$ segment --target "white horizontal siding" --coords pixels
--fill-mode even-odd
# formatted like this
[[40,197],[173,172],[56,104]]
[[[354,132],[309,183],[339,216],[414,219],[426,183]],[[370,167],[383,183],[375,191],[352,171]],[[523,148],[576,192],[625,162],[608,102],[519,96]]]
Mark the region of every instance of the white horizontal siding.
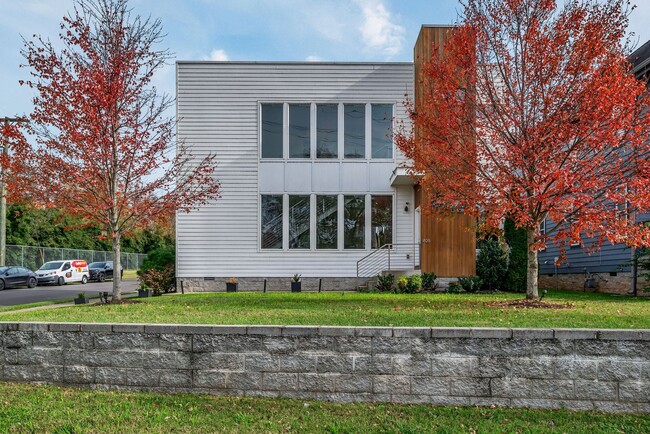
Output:
[[[191,213],[180,213],[177,218],[177,273],[179,277],[281,277],[301,273],[306,277],[339,277],[356,275],[356,261],[369,253],[368,251],[275,251],[259,249],[258,220],[259,192],[258,177],[258,102],[336,102],[395,103],[395,117],[402,120],[406,114],[402,104],[405,94],[413,94],[413,69],[411,64],[330,64],[308,63],[302,64],[179,62],[177,66],[177,104],[179,136],[198,158],[214,152],[218,159],[217,175],[222,187],[222,198]],[[404,214],[402,195],[412,197],[412,189],[398,193],[395,212],[395,242],[412,242],[412,213]],[[369,181],[369,193],[391,191],[386,178],[386,184]],[[401,153],[396,152],[394,165],[404,162]],[[288,184],[289,190],[308,191]]]

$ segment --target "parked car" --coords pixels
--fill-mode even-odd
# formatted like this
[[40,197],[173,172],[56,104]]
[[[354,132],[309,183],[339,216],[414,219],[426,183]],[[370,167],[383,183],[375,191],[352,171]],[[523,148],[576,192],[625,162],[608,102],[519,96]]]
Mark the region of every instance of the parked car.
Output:
[[65,283],[80,282],[83,284],[87,283],[89,279],[89,271],[87,261],[83,260],[63,260],[59,261],[53,261],[47,262],[40,267],[36,272],[38,284],[56,284],[60,286]]
[[[98,281],[102,282],[106,279],[112,279],[114,274],[114,270],[113,261],[104,261],[102,262],[94,262],[89,265],[89,279]],[[121,267],[120,273],[120,277],[124,276],[123,275],[123,268]]]
[[29,288],[34,288],[37,284],[37,275],[32,271],[24,267],[12,266],[2,266],[0,269],[0,290],[21,286],[26,286]]

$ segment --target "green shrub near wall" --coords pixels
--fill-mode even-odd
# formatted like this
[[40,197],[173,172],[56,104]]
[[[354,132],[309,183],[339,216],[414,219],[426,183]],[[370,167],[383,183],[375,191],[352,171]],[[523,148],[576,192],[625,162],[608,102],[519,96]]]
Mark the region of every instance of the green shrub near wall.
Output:
[[511,219],[506,219],[504,227],[504,234],[505,240],[510,248],[509,262],[504,286],[502,289],[506,291],[522,293],[526,292],[527,276],[527,237],[525,229],[515,228],[515,224]]
[[508,263],[508,254],[497,240],[493,239],[485,239],[480,242],[480,251],[477,260],[476,269],[482,290],[493,291],[502,289],[507,271]]

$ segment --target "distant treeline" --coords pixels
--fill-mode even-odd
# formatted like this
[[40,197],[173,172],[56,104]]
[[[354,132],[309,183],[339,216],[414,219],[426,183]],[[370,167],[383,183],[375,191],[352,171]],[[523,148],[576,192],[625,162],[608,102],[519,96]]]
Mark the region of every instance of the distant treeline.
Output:
[[[25,205],[8,205],[7,218],[7,244],[65,248],[108,251],[112,250],[111,240],[102,236],[102,230],[95,226],[86,224],[80,217],[73,216],[59,209],[43,209]],[[136,233],[130,234],[122,239],[122,252],[146,253],[161,247],[174,247],[174,241],[173,236],[169,229],[162,227],[155,227],[150,229],[140,230]]]

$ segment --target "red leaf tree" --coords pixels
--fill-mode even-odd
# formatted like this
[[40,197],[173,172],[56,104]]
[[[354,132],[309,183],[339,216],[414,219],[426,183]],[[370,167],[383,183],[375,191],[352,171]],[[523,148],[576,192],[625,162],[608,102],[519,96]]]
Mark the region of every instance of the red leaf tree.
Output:
[[[73,12],[62,19],[59,50],[50,41],[37,36],[25,43],[23,54],[31,71],[32,79],[23,83],[36,90],[30,128],[37,142],[29,157],[40,173],[37,197],[54,206],[67,209],[105,228],[107,234],[112,240],[115,270],[120,270],[120,240],[125,233],[179,210],[187,211],[218,198],[219,185],[214,176],[215,164],[213,155],[193,156],[174,138],[175,121],[165,115],[173,104],[173,99],[159,93],[152,83],[152,77],[170,57],[169,51],[157,48],[163,36],[161,22],[132,15],[126,0],[77,0]],[[112,297],[118,301],[121,297],[119,273],[115,273]]]
[[[407,101],[412,128],[400,128],[395,135],[398,146],[412,161],[411,172],[422,175],[421,184],[428,200],[425,205],[435,210],[462,211],[483,219],[488,227],[497,228],[507,216],[528,233],[527,298],[538,299],[538,250],[552,240],[564,250],[566,242],[581,242],[580,234],[596,237],[595,249],[605,241],[641,245],[649,240],[649,229],[634,224],[633,213],[650,209],[648,124],[642,111],[646,102],[646,85],[633,76],[629,60],[629,41],[625,35],[631,8],[626,0],[569,0],[560,8],[554,0],[467,0],[460,26],[450,31],[442,49],[437,49],[419,77],[424,90],[423,106],[415,107]],[[539,226],[547,219],[553,222],[543,234]]]

